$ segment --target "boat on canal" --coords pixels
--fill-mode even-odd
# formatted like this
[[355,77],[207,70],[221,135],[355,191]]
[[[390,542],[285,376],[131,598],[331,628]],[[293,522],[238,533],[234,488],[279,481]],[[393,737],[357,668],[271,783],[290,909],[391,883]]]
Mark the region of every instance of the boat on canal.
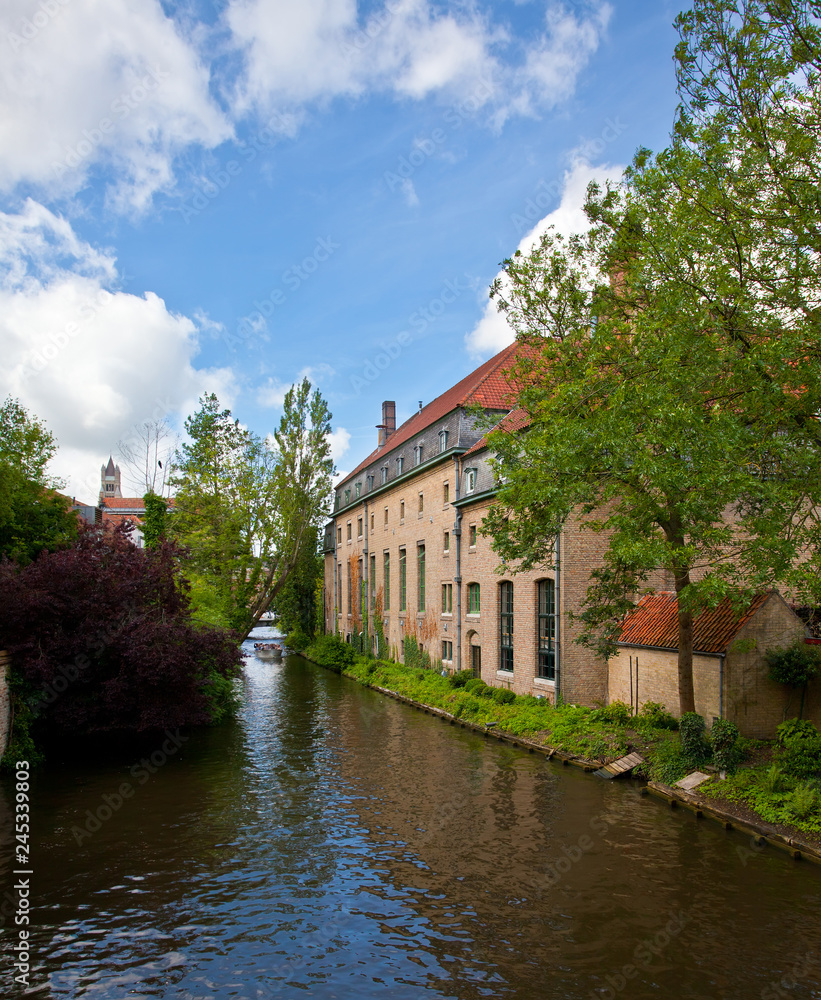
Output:
[[258,659],[275,662],[282,662],[282,647],[276,643],[254,643],[254,652]]

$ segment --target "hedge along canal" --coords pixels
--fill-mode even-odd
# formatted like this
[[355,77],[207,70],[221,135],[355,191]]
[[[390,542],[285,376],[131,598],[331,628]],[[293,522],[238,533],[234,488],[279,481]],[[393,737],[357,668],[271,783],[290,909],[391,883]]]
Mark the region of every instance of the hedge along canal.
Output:
[[[821,872],[766,851],[744,859],[732,849],[740,841],[711,824],[671,823],[664,810],[649,808],[634,785],[600,780],[415,709],[291,656],[281,666],[248,659],[237,723],[187,734],[190,738],[98,830],[78,844],[71,829],[125,779],[141,756],[53,763],[32,781],[32,825],[36,847],[32,888],[34,982],[53,998],[142,996],[178,1000],[345,998],[500,1000],[681,997],[757,997],[795,980],[789,996],[807,1000],[821,985],[817,966]],[[7,874],[13,858],[5,818],[14,808],[9,786],[0,783],[0,870]],[[9,934],[0,935],[0,994],[7,982]]]
[[[641,795],[651,795],[674,809],[680,805],[699,819],[707,818],[721,824],[725,830],[735,830],[750,841],[747,851],[760,852],[768,846],[787,853],[795,860],[806,860],[821,866],[821,849],[794,831],[783,832],[746,809],[728,810],[714,799],[695,791],[686,790],[657,781],[648,781],[641,789]],[[450,713],[440,705],[410,697],[394,689],[372,682],[370,678],[379,671],[372,662],[359,659],[358,667],[365,666],[365,673],[352,667],[341,669],[343,674],[356,682],[423,712],[429,713],[450,724],[474,731],[487,738],[505,742],[533,753],[538,753],[565,766],[574,766],[589,774],[599,770],[603,763],[525,736],[517,724],[519,714],[513,705],[506,704],[506,719],[500,723],[495,721],[483,723],[472,722]],[[381,668],[396,676],[397,670],[402,676],[407,671],[400,664],[382,664]],[[427,671],[407,670],[408,677],[416,672],[422,678],[427,673],[429,680],[437,676]],[[326,666],[321,659],[312,659],[318,666]],[[496,707],[490,714],[501,714]]]

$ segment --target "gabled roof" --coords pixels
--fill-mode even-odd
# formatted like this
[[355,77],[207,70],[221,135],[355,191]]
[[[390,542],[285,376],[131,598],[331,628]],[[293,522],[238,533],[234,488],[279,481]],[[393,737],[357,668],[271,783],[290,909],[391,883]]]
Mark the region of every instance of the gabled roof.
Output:
[[515,356],[520,345],[514,342],[482,365],[408,419],[389,436],[385,444],[375,450],[338,484],[337,488],[354,477],[377,460],[380,454],[385,454],[400,446],[458,407],[478,406],[490,410],[506,410],[511,408],[513,392],[508,376],[515,361]]
[[[618,643],[670,649],[678,649],[678,608],[676,594],[672,592],[659,592],[644,596],[634,610],[625,617]],[[728,598],[714,608],[705,609],[694,617],[694,651],[704,653],[723,653],[744,625],[764,604],[774,591],[757,595],[741,614],[733,610],[732,601]]]
[[488,444],[488,434],[496,430],[501,429],[511,433],[517,431],[524,429],[530,422],[530,418],[525,410],[521,408],[516,408],[506,415],[484,436],[466,452],[464,457],[466,458],[486,448]]

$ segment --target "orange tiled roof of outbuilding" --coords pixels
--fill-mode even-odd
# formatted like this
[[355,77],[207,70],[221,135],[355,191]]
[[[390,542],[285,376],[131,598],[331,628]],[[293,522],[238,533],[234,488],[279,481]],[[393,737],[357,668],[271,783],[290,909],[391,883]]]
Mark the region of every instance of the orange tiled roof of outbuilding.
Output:
[[[625,617],[618,643],[670,649],[678,649],[678,606],[676,593],[665,591],[647,595],[641,599],[635,609]],[[723,653],[743,625],[760,609],[773,591],[755,596],[747,608],[740,614],[733,609],[732,601],[728,598],[716,606],[699,612],[694,619],[694,651],[706,653]]]

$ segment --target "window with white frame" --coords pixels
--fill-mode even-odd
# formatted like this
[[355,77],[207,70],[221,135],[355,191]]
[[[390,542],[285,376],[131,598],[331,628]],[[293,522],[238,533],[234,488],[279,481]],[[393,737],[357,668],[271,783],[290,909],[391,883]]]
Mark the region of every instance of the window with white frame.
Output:
[[386,465],[381,468],[381,483],[384,484],[388,481],[388,466]]
[[401,475],[403,473],[404,463],[404,456],[400,456],[396,458],[397,475]]
[[465,475],[465,490],[469,493],[475,491],[476,481],[476,468],[471,468],[466,470]]
[[448,432],[445,428],[439,432],[439,449],[440,453],[441,453],[447,450]]

